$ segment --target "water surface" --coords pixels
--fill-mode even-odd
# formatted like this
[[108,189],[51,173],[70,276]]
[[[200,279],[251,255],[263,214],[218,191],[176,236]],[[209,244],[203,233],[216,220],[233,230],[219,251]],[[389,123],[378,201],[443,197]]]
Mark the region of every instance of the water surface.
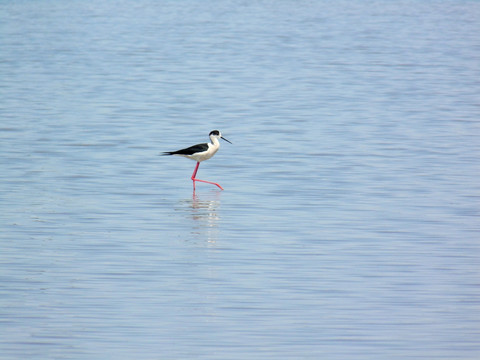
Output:
[[[258,1],[173,1],[35,2],[26,0],[0,3],[0,149],[0,359],[386,359],[478,359],[480,355],[479,247],[480,153],[479,147],[480,5],[473,1],[400,1],[396,2]],[[212,129],[219,129],[233,144],[224,143],[214,158],[200,165],[199,178],[219,182],[226,190],[199,183],[194,195],[190,179],[195,163],[186,159],[157,155],[204,141]]]

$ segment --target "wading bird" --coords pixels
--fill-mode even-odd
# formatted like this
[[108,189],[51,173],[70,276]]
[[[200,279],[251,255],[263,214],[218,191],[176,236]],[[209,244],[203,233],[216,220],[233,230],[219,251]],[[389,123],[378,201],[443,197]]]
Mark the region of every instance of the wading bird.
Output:
[[191,146],[187,148],[176,151],[169,152],[165,152],[161,155],[176,155],[185,157],[196,161],[197,163],[191,178],[193,182],[193,189],[195,192],[195,182],[197,181],[212,184],[218,186],[222,190],[224,189],[217,183],[212,182],[204,180],[197,179],[196,176],[200,163],[201,162],[210,159],[218,150],[220,146],[219,139],[222,139],[230,143],[230,141],[223,137],[219,130],[212,130],[209,135],[211,142],[209,143],[203,143]]

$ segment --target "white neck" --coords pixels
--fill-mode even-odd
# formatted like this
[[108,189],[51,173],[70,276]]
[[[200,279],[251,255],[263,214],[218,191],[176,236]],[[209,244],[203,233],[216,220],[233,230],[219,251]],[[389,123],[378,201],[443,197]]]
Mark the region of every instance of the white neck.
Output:
[[217,147],[220,145],[218,138],[214,136],[211,136],[210,138],[213,145]]

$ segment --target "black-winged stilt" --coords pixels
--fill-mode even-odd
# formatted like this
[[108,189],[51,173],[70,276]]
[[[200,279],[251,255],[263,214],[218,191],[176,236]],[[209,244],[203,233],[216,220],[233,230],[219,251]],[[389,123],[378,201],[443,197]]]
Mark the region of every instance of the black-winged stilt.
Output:
[[203,143],[199,144],[183,149],[176,151],[168,152],[164,152],[163,155],[176,155],[186,157],[190,159],[195,160],[197,163],[191,178],[193,182],[193,188],[195,192],[195,182],[197,181],[212,184],[218,186],[222,190],[224,189],[217,183],[212,182],[198,179],[195,177],[199,168],[200,162],[210,159],[218,150],[220,146],[219,140],[220,138],[230,143],[232,143],[224,137],[223,138],[219,130],[212,130],[209,135],[211,143]]

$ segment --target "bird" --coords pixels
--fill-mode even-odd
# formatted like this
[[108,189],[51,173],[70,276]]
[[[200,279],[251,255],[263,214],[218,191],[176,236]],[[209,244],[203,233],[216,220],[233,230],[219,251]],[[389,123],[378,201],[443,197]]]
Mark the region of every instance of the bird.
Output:
[[175,151],[163,152],[162,155],[175,155],[185,157],[193,160],[197,162],[193,173],[191,179],[193,182],[193,190],[195,193],[195,182],[202,182],[211,184],[216,186],[222,190],[225,190],[217,183],[199,179],[195,178],[201,161],[209,160],[218,150],[220,146],[219,138],[227,142],[231,144],[231,142],[222,136],[221,132],[217,130],[214,130],[209,133],[210,143],[204,143],[198,144],[182,149]]

